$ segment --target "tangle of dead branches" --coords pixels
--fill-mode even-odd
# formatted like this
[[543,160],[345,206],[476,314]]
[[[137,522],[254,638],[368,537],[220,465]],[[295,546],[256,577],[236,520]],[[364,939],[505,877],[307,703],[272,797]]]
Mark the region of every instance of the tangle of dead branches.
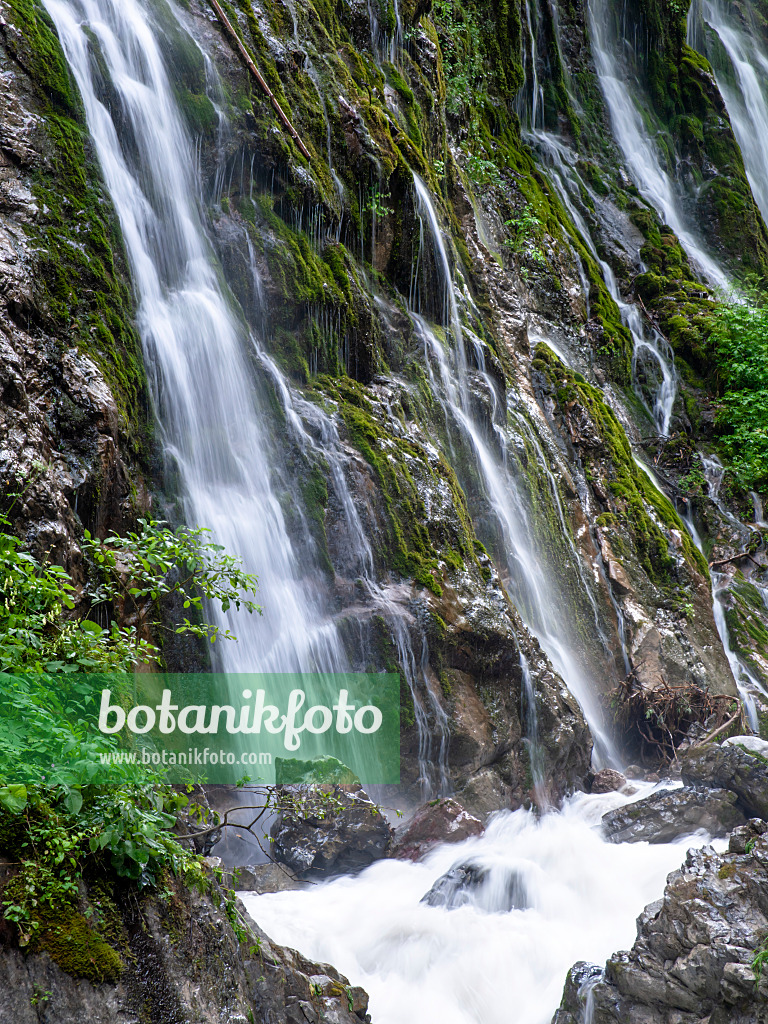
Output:
[[695,727],[700,725],[707,733],[705,740],[725,730],[731,724],[735,724],[742,714],[740,702],[731,696],[714,694],[694,684],[671,686],[663,677],[660,685],[651,689],[642,685],[631,673],[622,683],[608,694],[606,699],[625,741],[636,749],[642,762],[663,765],[674,762],[677,758],[677,749],[684,741],[689,740]]

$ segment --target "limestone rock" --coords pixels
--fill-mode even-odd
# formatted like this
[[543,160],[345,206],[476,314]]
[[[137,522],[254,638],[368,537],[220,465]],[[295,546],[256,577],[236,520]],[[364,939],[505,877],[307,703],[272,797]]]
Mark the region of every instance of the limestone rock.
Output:
[[683,782],[689,785],[728,789],[737,795],[740,806],[747,816],[768,819],[768,760],[754,749],[748,749],[739,736],[722,745],[710,744],[687,751],[681,757]]
[[719,856],[711,847],[689,852],[684,867],[670,875],[662,899],[648,906],[638,920],[638,937],[631,951],[617,953],[609,959],[603,971],[591,965],[577,964],[569,974],[560,1008],[552,1024],[766,1024],[768,1020],[768,971],[757,973],[752,964],[768,933],[768,837],[756,836],[748,854],[732,852]]
[[329,799],[322,809],[310,809],[306,816],[285,812],[279,815],[271,829],[272,851],[276,859],[291,868],[299,878],[326,876],[348,872],[365,867],[374,861],[388,855],[393,840],[393,831],[379,809],[359,786],[343,787],[331,786],[319,788],[328,793]]
[[590,792],[597,794],[602,794],[619,790],[626,784],[627,780],[625,776],[621,773],[612,769],[602,769],[587,780]]
[[668,843],[701,830],[708,832],[713,837],[723,836],[747,820],[738,806],[736,794],[726,790],[707,790],[677,789],[653,794],[646,798],[609,812],[602,817],[602,826],[607,839],[612,843],[631,842]]
[[421,900],[426,905],[450,910],[465,906],[473,906],[479,910],[491,913],[505,913],[515,909],[525,909],[529,904],[525,883],[516,871],[505,871],[503,878],[491,877],[497,873],[483,864],[470,861],[455,866],[439,878]]
[[236,936],[225,909],[225,898],[212,881],[213,892],[203,894],[171,878],[172,899],[161,900],[151,894],[134,895],[120,904],[109,935],[121,954],[125,968],[118,982],[97,984],[65,973],[47,954],[24,954],[0,934],[0,1019],[17,1024],[38,1024],[42,1020],[63,1024],[139,1024],[147,1020],[179,1024],[246,1024],[247,1020],[272,1024],[318,1024],[323,1020],[340,1024],[358,1024],[367,1019],[367,995],[328,964],[314,963],[296,951],[274,944],[248,915],[241,903],[237,905],[243,931],[242,941]]
[[482,833],[483,826],[480,820],[466,811],[455,799],[449,798],[431,802],[420,808],[407,824],[396,835],[393,856],[398,859],[418,860],[430,849],[440,843],[454,843]]

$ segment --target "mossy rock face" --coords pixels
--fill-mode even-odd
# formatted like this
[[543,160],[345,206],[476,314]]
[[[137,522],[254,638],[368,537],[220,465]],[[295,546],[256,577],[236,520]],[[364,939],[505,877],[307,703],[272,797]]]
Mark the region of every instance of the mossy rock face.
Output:
[[677,575],[677,560],[670,552],[670,541],[665,531],[674,530],[679,534],[682,553],[690,571],[708,577],[708,566],[692,542],[679,516],[667,499],[656,490],[636,463],[624,430],[598,390],[563,365],[546,345],[538,345],[533,366],[547,381],[548,391],[565,423],[571,441],[589,462],[591,483],[604,509],[603,514],[611,516],[615,525],[621,523],[636,556],[650,580],[661,588],[672,588]]
[[124,971],[124,965],[119,953],[92,929],[83,915],[73,911],[54,914],[46,920],[43,928],[33,947],[34,952],[46,952],[68,975],[85,978],[96,983],[116,982]]
[[40,106],[47,151],[46,164],[32,170],[32,190],[40,212],[24,228],[38,251],[40,295],[34,312],[41,328],[92,357],[102,371],[117,402],[127,443],[137,454],[146,453],[148,424],[146,382],[139,341],[134,325],[132,301],[119,224],[104,187],[85,124],[83,108],[49,17],[40,0],[9,0],[8,15],[17,32],[6,34],[7,53],[31,76]]

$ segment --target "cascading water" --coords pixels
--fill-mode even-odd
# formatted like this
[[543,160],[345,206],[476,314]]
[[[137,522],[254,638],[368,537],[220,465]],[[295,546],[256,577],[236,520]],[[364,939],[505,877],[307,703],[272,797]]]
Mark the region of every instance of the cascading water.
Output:
[[[764,687],[739,657],[732,647],[722,592],[728,583],[728,577],[711,569],[713,604],[713,611],[716,625],[751,728],[754,732],[759,733],[759,724],[755,693],[759,693],[763,697],[768,697]],[[722,504],[719,495],[724,469],[717,458],[702,458],[709,495],[721,514],[742,532],[744,528],[741,523],[734,519]],[[697,547],[703,552],[702,542],[694,523],[689,517],[686,524]]]
[[608,0],[588,0],[587,6],[591,45],[598,77],[609,112],[614,136],[622,152],[629,172],[641,194],[675,233],[690,257],[713,286],[726,290],[730,287],[727,275],[709,253],[694,227],[682,211],[683,197],[665,167],[660,151],[647,130],[637,99],[643,95],[642,85],[630,75],[636,57],[633,44],[627,33],[617,31],[617,22],[626,15],[626,6],[613,4]]
[[[549,1024],[560,999],[565,974],[577,959],[601,963],[617,949],[627,949],[634,939],[638,910],[661,894],[667,873],[680,865],[686,847],[705,843],[703,835],[676,845],[614,844],[604,842],[596,826],[602,813],[628,800],[615,794],[598,797],[575,797],[559,813],[505,812],[495,817],[483,837],[440,847],[419,863],[383,860],[356,877],[346,877],[302,891],[266,895],[240,894],[250,912],[271,937],[321,961],[331,962],[369,993],[371,1018],[378,1024],[541,1024]],[[438,878],[456,865],[471,865],[483,881],[453,910],[420,902]],[[515,909],[510,909],[510,890],[516,894]],[[647,784],[637,796],[649,793]]]
[[[649,409],[661,436],[668,436],[677,392],[677,377],[673,356],[668,343],[655,328],[647,326],[636,305],[625,302],[621,295],[613,268],[598,254],[597,247],[586,222],[576,206],[583,194],[589,195],[594,205],[598,199],[576,169],[577,157],[560,139],[542,130],[531,130],[527,135],[528,140],[542,156],[551,180],[573,223],[600,269],[605,283],[620,312],[622,319],[633,339],[633,373],[637,381],[638,369],[642,366],[646,374],[655,377],[653,388],[653,404]],[[588,304],[589,284],[581,266],[582,281]]]
[[709,59],[743,157],[752,192],[764,219],[768,224],[768,163],[765,158],[768,141],[768,42],[753,16],[749,4],[742,5],[715,0],[694,0],[688,16],[688,43]]
[[[177,466],[187,522],[208,526],[219,543],[242,557],[247,568],[259,574],[265,605],[263,618],[219,613],[219,623],[239,636],[239,643],[222,645],[221,664],[226,671],[340,671],[346,663],[333,622],[323,614],[319,588],[297,559],[277,497],[271,487],[270,443],[261,424],[263,416],[245,354],[248,335],[223,296],[197,200],[200,188],[191,171],[195,164],[192,147],[183,126],[157,41],[162,30],[139,0],[45,0],[84,101],[86,115],[108,189],[120,219],[138,300],[138,319],[156,412],[169,463]],[[113,86],[109,106],[100,94],[101,60]]]
[[[450,352],[424,319],[416,314],[411,317],[425,347],[425,358],[433,393],[445,412],[446,422],[453,425],[472,454],[480,472],[486,494],[503,535],[509,577],[507,587],[525,623],[538,638],[552,663],[582,707],[595,740],[598,760],[618,763],[618,755],[603,723],[597,694],[575,652],[578,648],[565,623],[563,597],[552,590],[549,574],[537,555],[526,507],[512,469],[514,461],[507,442],[507,408],[500,400],[493,381],[485,370],[482,349],[474,339],[466,339],[459,315],[459,306],[449,256],[430,193],[423,181],[414,173],[417,209],[425,232],[431,239],[443,288],[450,339]],[[473,414],[469,371],[465,347],[468,341],[472,344],[478,371],[478,382],[484,389],[492,411],[493,444],[487,440],[482,426]],[[576,569],[581,565],[578,553],[574,552]],[[587,594],[592,590],[585,579]]]

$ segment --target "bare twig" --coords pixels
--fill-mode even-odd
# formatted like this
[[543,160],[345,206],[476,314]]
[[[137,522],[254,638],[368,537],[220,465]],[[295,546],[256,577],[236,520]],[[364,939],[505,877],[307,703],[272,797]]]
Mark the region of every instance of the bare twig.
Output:
[[225,30],[235,45],[251,74],[256,80],[268,98],[276,114],[288,133],[293,139],[303,156],[311,163],[311,156],[293,125],[283,110],[274,94],[260,73],[221,6],[217,0],[208,0]]
[[724,723],[704,737],[704,738],[691,746],[695,747],[699,747],[709,742],[724,732],[741,717],[744,708],[739,701],[739,708],[737,712]]

